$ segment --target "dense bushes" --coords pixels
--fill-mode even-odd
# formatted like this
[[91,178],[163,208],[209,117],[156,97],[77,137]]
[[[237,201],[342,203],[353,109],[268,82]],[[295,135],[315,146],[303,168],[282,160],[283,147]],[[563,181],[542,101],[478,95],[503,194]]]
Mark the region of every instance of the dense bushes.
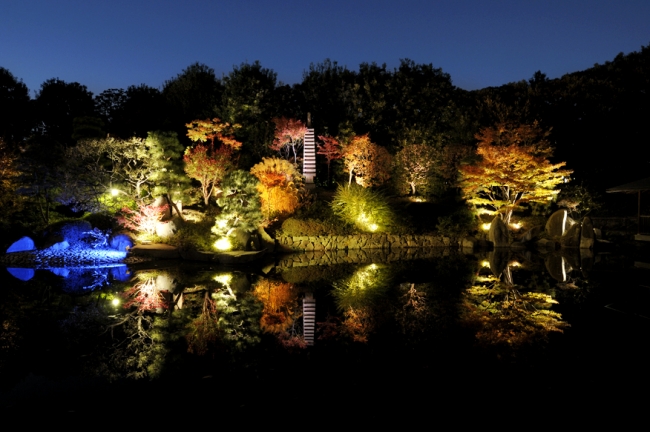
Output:
[[369,232],[384,232],[395,223],[395,215],[388,203],[387,199],[382,193],[352,184],[346,187],[339,185],[331,204],[333,212],[347,223],[353,225],[362,231]]

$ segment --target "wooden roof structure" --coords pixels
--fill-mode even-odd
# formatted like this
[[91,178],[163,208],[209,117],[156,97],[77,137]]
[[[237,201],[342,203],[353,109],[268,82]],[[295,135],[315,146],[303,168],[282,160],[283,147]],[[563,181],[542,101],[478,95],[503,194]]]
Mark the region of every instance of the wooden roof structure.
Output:
[[606,190],[607,193],[629,193],[627,194],[635,193],[638,195],[637,202],[638,200],[637,223],[637,234],[640,234],[641,230],[641,194],[642,192],[650,190],[650,177],[643,179],[617,186]]
[[606,190],[607,193],[615,193],[619,192],[626,193],[637,193],[645,191],[650,189],[650,177],[632,182],[611,188]]

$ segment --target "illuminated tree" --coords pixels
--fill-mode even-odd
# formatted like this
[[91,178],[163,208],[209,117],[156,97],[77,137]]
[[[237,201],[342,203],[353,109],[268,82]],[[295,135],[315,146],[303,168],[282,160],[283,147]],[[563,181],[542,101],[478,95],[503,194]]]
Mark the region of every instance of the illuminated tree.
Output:
[[259,181],[257,188],[260,194],[262,209],[267,222],[270,222],[274,217],[293,213],[298,207],[300,203],[300,196],[303,191],[303,187],[302,176],[293,164],[284,159],[276,158],[264,158],[263,161],[252,167],[251,172]]
[[263,331],[270,333],[278,333],[285,332],[301,314],[297,295],[298,293],[293,284],[268,280],[262,280],[255,286],[253,292],[256,298],[264,304],[260,321],[260,326]]
[[233,135],[235,131],[242,127],[237,124],[232,125],[227,122],[223,122],[218,118],[213,118],[212,120],[208,119],[204,120],[195,120],[187,124],[188,131],[187,136],[194,142],[199,142],[203,143],[209,140],[214,147],[216,139],[218,145],[220,143],[234,150],[238,150],[242,146],[241,142],[236,140]]
[[118,218],[118,222],[128,228],[139,232],[143,232],[149,235],[152,235],[156,233],[156,226],[162,219],[169,207],[168,205],[158,206],[140,204],[138,210],[134,211],[126,207],[122,209],[122,215]]
[[253,175],[241,170],[237,170],[227,174],[222,183],[223,192],[221,197],[216,200],[221,209],[221,213],[216,217],[215,224],[212,229],[212,232],[221,237],[227,237],[236,229],[249,233],[256,231],[261,225],[263,218],[260,201],[259,193],[257,189],[258,181]]
[[346,169],[349,174],[349,184],[351,184],[354,175],[356,183],[363,187],[379,186],[390,178],[391,161],[391,157],[386,149],[371,142],[368,134],[360,136],[355,136],[348,145],[344,148],[343,155]]
[[20,201],[16,192],[18,186],[17,181],[20,173],[17,167],[17,158],[8,151],[7,147],[0,136],[0,206],[3,210],[3,214],[7,215],[20,208]]
[[335,138],[327,136],[320,136],[318,137],[323,143],[323,145],[317,144],[318,147],[317,154],[325,156],[327,162],[328,176],[327,178],[329,183],[330,175],[330,166],[332,161],[339,159],[343,157],[340,142]]
[[477,206],[487,206],[494,210],[485,209],[484,212],[491,214],[498,213],[505,223],[509,224],[513,211],[525,203],[532,202],[547,203],[557,193],[556,186],[565,181],[573,171],[562,169],[566,162],[551,164],[549,160],[552,150],[546,138],[547,134],[542,132],[538,125],[535,123],[531,125],[512,126],[505,124],[500,124],[493,128],[484,128],[475,136],[479,140],[476,153],[481,158],[475,164],[460,166],[460,185],[467,201]]
[[416,195],[417,190],[421,189],[425,189],[434,176],[437,162],[437,152],[433,147],[423,144],[411,144],[406,146],[395,155],[396,175],[400,191],[410,190],[411,195]]
[[297,149],[303,144],[305,135],[307,131],[307,127],[299,120],[282,117],[273,120],[276,128],[274,140],[271,146],[273,150],[278,151],[282,155],[284,149],[285,157],[290,158],[292,150],[294,158],[294,163],[297,163]]
[[191,321],[187,326],[188,332],[185,337],[188,343],[188,352],[203,355],[207,353],[210,346],[216,342],[219,338],[220,332],[218,324],[217,305],[215,301],[211,297],[209,291],[205,290],[204,298],[201,312],[198,317]]
[[228,147],[224,145],[217,149],[214,148],[214,144],[207,145],[199,144],[195,146],[187,148],[183,158],[185,165],[184,169],[187,175],[191,178],[198,180],[201,184],[201,190],[205,205],[207,206],[210,198],[228,170],[233,166],[232,161],[232,150]]

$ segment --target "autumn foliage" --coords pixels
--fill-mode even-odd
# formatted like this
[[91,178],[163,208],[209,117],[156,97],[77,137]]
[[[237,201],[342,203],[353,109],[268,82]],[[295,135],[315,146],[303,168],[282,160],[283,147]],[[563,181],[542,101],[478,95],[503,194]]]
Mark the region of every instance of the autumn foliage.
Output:
[[235,131],[242,126],[236,124],[232,125],[226,122],[222,122],[218,117],[213,119],[195,120],[187,124],[188,131],[187,136],[194,142],[199,142],[203,143],[209,141],[214,146],[216,141],[234,150],[238,150],[242,146],[241,142],[236,140],[233,135]]
[[294,163],[297,163],[297,150],[303,143],[307,128],[303,123],[298,120],[282,117],[272,120],[275,124],[275,136],[271,148],[288,158],[291,158],[291,152],[293,153]]
[[262,205],[262,211],[267,221],[271,221],[274,217],[293,213],[298,207],[300,203],[300,198],[303,186],[302,181],[302,177],[294,165],[286,160],[278,158],[264,158],[263,161],[252,167],[251,172],[260,182],[257,187],[259,192]]
[[564,169],[565,163],[552,164],[548,159],[553,152],[544,134],[536,123],[532,125],[511,126],[503,123],[495,127],[482,129],[476,136],[478,143],[476,152],[480,159],[476,164],[460,166],[461,179],[460,184],[467,201],[477,206],[492,208],[487,213],[498,213],[507,225],[510,221],[512,212],[524,203],[533,202],[547,203],[558,192],[556,186],[565,181],[573,171]]
[[323,155],[326,159],[327,163],[328,175],[328,182],[330,177],[330,166],[332,161],[343,157],[340,141],[335,138],[327,136],[321,136],[317,137],[324,143],[322,144],[317,144],[318,148],[317,153],[319,155]]
[[355,136],[345,148],[343,154],[346,170],[349,175],[349,184],[351,184],[353,176],[357,184],[363,187],[380,186],[390,178],[391,162],[391,157],[386,149],[376,144],[372,143],[367,133],[366,135]]
[[232,158],[233,153],[232,148],[224,145],[215,150],[214,144],[207,145],[200,144],[186,149],[183,159],[185,164],[184,168],[187,175],[201,183],[201,191],[205,205],[208,205],[209,199],[213,194],[227,172],[233,167]]
[[156,233],[156,224],[161,221],[165,214],[169,209],[168,205],[159,206],[151,205],[146,205],[140,204],[137,211],[134,211],[127,207],[122,209],[122,215],[118,218],[118,222],[127,228],[136,231],[143,232],[147,234],[152,235]]
[[297,289],[290,283],[265,280],[258,283],[255,287],[253,292],[256,298],[263,303],[263,307],[262,316],[260,320],[260,326],[263,331],[270,333],[279,333],[287,330],[301,314],[297,294]]

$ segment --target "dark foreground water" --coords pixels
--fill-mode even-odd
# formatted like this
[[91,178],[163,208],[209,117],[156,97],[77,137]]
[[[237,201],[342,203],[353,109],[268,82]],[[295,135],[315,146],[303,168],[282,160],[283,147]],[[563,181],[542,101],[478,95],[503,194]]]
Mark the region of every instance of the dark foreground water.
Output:
[[204,408],[232,414],[248,412],[312,413],[316,416],[349,415],[380,419],[387,415],[421,416],[450,414],[449,406],[498,410],[569,410],[578,415],[583,408],[625,406],[632,407],[647,399],[650,331],[650,271],[635,254],[585,256],[500,253],[469,255],[440,250],[427,259],[386,263],[382,261],[308,266],[309,259],[279,260],[245,268],[208,267],[168,262],[132,267],[41,270],[2,269],[0,296],[0,409],[9,411],[34,410],[64,413],[103,412],[116,404],[131,404],[137,409]]

